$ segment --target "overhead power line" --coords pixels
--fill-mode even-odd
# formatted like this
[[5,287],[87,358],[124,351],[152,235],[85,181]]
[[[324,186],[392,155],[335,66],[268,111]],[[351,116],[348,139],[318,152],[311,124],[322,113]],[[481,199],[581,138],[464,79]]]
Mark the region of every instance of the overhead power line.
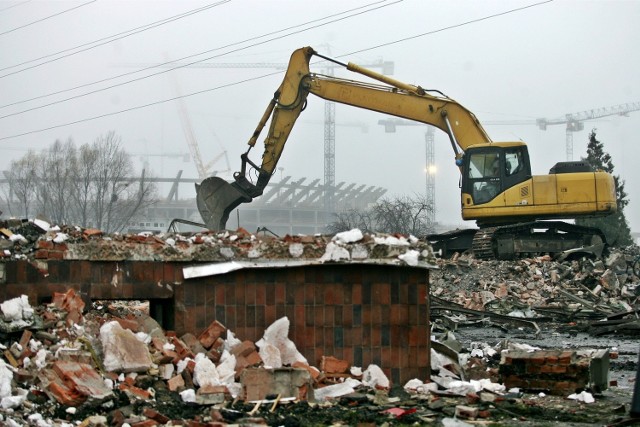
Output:
[[[258,39],[312,23],[326,20],[333,17],[356,11],[355,13],[326,22],[283,35],[255,43],[219,54],[188,63],[178,65],[172,68],[167,69],[119,83],[70,97],[16,112],[0,116],[0,120],[6,118],[76,99],[104,91],[166,73],[195,64],[226,55],[244,50],[276,40],[336,22],[398,3],[404,0],[397,0],[391,3],[378,6],[362,11],[363,7],[359,7],[291,27],[248,39],[244,41],[232,43],[228,45],[160,64],[148,67],[138,70],[77,87],[54,93],[58,94],[103,82],[109,81],[124,76],[138,73],[147,70],[156,68],[179,61],[244,43],[249,41]],[[54,94],[49,94],[43,96],[32,98],[28,100],[0,106],[0,108],[4,108],[21,103],[50,96]],[[383,0],[376,3],[372,3],[364,7],[375,5],[389,1],[390,0]]]
[[96,48],[104,45],[160,26],[208,9],[212,7],[216,7],[231,1],[232,0],[222,0],[222,1],[172,17],[130,30],[92,42],[68,49],[36,59],[28,61],[1,69],[3,71],[53,56],[89,45],[94,45],[49,60],[5,74],[0,76],[2,78],[20,73],[53,62]]
[[0,9],[0,12],[3,12],[10,9],[24,5],[32,1],[33,0],[27,0],[20,3],[15,4],[2,9]]
[[[0,137],[0,141],[6,140],[68,126],[137,110],[174,101],[180,98],[186,98],[221,89],[234,86],[268,77],[274,75],[282,73],[282,71],[277,71],[259,76],[187,94],[145,104],[121,110],[57,125],[3,137]],[[372,50],[381,47],[391,45],[455,28],[480,22],[489,19],[517,12],[537,6],[552,2],[554,0],[546,0],[537,3],[476,19],[459,24],[448,26],[443,28],[381,44],[369,48],[357,50],[337,57],[341,57]],[[211,58],[201,60],[165,71],[163,72],[171,71],[177,68],[182,68]],[[248,47],[233,50],[232,52],[238,51]],[[287,35],[275,38],[273,40],[288,36]],[[299,33],[300,31],[288,34],[289,35]],[[261,42],[254,45],[259,45],[267,42]],[[226,55],[230,52],[218,56]]]
[[52,18],[74,10],[92,3],[96,2],[98,0],[92,0],[87,2],[69,9],[59,12],[55,14],[51,15],[21,26],[2,32],[0,32],[0,36],[4,35],[35,24]]

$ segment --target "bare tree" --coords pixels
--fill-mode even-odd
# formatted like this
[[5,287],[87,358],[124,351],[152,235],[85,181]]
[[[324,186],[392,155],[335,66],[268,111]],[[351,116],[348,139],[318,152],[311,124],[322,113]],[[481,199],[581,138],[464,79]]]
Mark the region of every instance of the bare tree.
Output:
[[39,211],[56,223],[66,223],[72,219],[72,210],[69,196],[72,194],[73,190],[74,171],[76,166],[76,151],[74,141],[70,138],[64,143],[57,139],[53,145],[41,154],[38,170],[38,191]]
[[18,204],[18,208],[14,213],[11,204],[9,206],[12,215],[23,216],[28,218],[30,213],[30,209],[35,200],[37,180],[37,172],[39,157],[31,149],[19,160],[11,162],[10,168],[8,173],[9,193],[8,200],[10,204],[13,194],[17,198]]
[[423,236],[430,233],[427,215],[433,208],[432,204],[427,203],[426,198],[418,196],[413,199],[406,196],[390,199],[385,199],[375,204],[372,209],[376,225],[377,231],[391,233],[411,234],[417,236]]
[[91,208],[93,197],[93,188],[92,183],[96,168],[98,152],[89,144],[83,144],[78,150],[76,155],[77,159],[73,173],[73,177],[72,181],[73,189],[71,193],[72,207],[73,212],[72,216],[77,224],[85,225],[89,224]]
[[155,194],[155,186],[142,177],[139,181],[132,178],[134,170],[129,156],[122,147],[121,138],[112,131],[99,137],[91,144],[83,144],[78,150],[70,138],[64,143],[58,140],[48,149],[38,155],[31,152],[18,161],[13,162],[8,173],[9,191],[19,202],[21,210],[28,217],[33,206],[57,223],[75,224],[87,227],[96,227],[108,232],[123,231],[132,219],[153,202]]
[[364,232],[371,232],[375,230],[374,219],[370,210],[365,210],[352,209],[341,212],[335,214],[335,220],[327,226],[327,232],[332,233],[336,233],[346,231],[357,228]]
[[434,208],[432,204],[428,203],[425,197],[419,196],[412,198],[404,196],[391,199],[384,199],[376,203],[369,210],[351,210],[336,214],[336,220],[327,226],[327,230],[332,233],[344,231],[355,228],[359,228],[363,231],[373,231],[389,233],[398,233],[420,237],[431,233],[428,215]]
[[93,190],[93,217],[96,227],[109,232],[122,231],[128,223],[142,208],[147,206],[151,203],[155,188],[152,184],[141,179],[139,186],[132,185],[128,177],[132,176],[133,168],[129,155],[121,148],[121,139],[112,131],[95,139],[92,147],[96,155],[94,174],[92,182]]

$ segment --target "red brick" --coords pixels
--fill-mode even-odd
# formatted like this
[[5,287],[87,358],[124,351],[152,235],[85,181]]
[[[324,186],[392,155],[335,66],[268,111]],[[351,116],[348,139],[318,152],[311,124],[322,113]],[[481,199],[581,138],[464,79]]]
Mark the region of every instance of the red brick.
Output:
[[121,383],[118,385],[118,389],[131,395],[137,398],[145,400],[149,400],[151,397],[150,392],[149,392],[138,387],[133,386],[126,383]]
[[220,338],[226,338],[227,328],[223,324],[216,320],[215,320],[202,332],[198,338],[201,344],[207,349],[211,348],[215,341]]
[[64,252],[61,251],[51,250],[48,253],[48,259],[55,260],[60,260],[64,259]]
[[36,248],[39,249],[53,249],[54,245],[53,241],[47,240],[38,240],[36,244]]
[[49,250],[39,249],[35,251],[35,258],[38,259],[48,259],[49,255]]
[[170,418],[160,413],[154,409],[150,408],[145,408],[143,411],[143,415],[148,418],[152,420],[154,420],[161,424],[167,424],[170,420]]
[[246,340],[231,349],[231,353],[236,356],[239,356],[246,357],[253,352],[255,352],[256,347],[254,343],[250,341]]
[[351,364],[347,361],[338,359],[332,356],[323,356],[321,360],[320,368],[322,372],[333,374],[340,373],[344,373],[348,372]]

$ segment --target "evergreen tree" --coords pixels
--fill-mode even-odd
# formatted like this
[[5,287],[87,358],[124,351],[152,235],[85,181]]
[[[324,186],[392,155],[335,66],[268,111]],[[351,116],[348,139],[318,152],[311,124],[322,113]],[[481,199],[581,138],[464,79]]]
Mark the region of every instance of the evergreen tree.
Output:
[[592,218],[585,218],[576,220],[576,224],[599,228],[605,234],[608,244],[612,246],[625,246],[633,244],[630,229],[624,213],[624,209],[628,204],[627,194],[624,189],[625,182],[617,175],[613,174],[614,167],[611,156],[604,151],[604,146],[596,137],[596,129],[592,129],[589,138],[589,142],[587,148],[587,157],[582,159],[598,170],[602,170],[612,174],[616,185],[617,212],[604,217]]

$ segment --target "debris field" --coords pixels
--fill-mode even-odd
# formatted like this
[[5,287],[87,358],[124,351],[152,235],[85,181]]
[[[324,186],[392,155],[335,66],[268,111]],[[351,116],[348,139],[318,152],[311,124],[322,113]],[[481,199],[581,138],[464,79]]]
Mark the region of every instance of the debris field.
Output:
[[[630,419],[637,366],[639,278],[627,267],[639,251],[635,247],[609,251],[603,259],[580,258],[557,261],[547,256],[508,261],[480,261],[466,255],[435,260],[428,254],[400,252],[406,265],[424,257],[434,264],[430,270],[431,376],[394,384],[376,363],[361,367],[328,353],[314,361],[305,359],[289,336],[290,319],[285,316],[266,326],[261,339],[252,341],[237,335],[216,319],[205,328],[180,335],[164,329],[150,315],[146,301],[86,301],[72,290],[52,294],[50,303],[36,305],[25,296],[1,302],[0,423],[9,426],[135,426],[174,425],[197,426],[248,425],[450,425],[612,425]],[[152,239],[166,246],[166,240],[211,239],[211,235],[104,236],[99,231],[41,226],[31,221],[4,225],[0,231],[4,259],[26,259],[36,263],[44,242],[90,244],[93,239],[110,242],[117,251],[119,242]],[[313,257],[344,256],[342,239],[367,239],[355,233],[325,239],[333,245],[330,253],[322,247]],[[267,244],[279,249],[301,241],[289,237]],[[172,244],[171,256],[187,256]],[[411,236],[386,236],[411,241]],[[264,239],[242,231],[253,240]],[[244,239],[231,239],[239,246]]]

